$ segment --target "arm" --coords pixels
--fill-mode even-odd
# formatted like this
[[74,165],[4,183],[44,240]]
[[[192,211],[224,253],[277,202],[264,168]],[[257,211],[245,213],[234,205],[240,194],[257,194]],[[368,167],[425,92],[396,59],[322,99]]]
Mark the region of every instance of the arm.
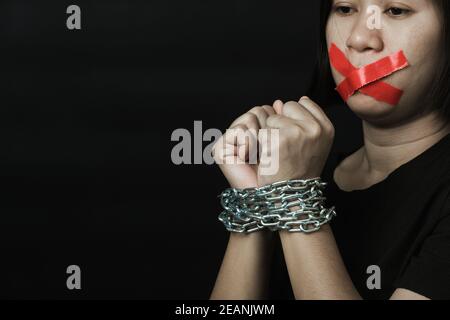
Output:
[[266,297],[268,282],[268,276],[270,265],[270,259],[273,247],[273,234],[265,231],[246,235],[244,234],[231,233],[225,255],[214,287],[210,299],[213,300],[260,300]]
[[[247,299],[263,299],[266,294],[271,254],[273,250],[273,232],[259,232],[248,234],[231,233],[228,244],[216,282],[210,297],[212,300],[221,299],[225,300],[232,299],[240,300]],[[254,108],[234,121],[223,137],[216,143],[213,149],[214,159],[233,188],[253,188],[259,185],[256,164],[242,163],[242,160],[248,159],[252,151],[250,143],[246,143],[245,135],[239,137],[240,133],[247,133],[250,129],[256,132],[266,127],[266,121],[269,116],[275,114],[275,110],[270,106],[263,106]]]
[[[355,288],[344,265],[338,249],[331,229],[328,225],[324,225],[321,230],[315,233],[311,234],[280,232],[280,237],[292,287],[294,292],[295,298],[301,300],[323,299],[332,300],[354,300],[361,299],[361,297]],[[397,289],[392,296],[390,300],[427,300],[426,297],[405,289]]]
[[[343,262],[330,226],[324,225],[320,231],[311,234],[280,232],[280,237],[291,283],[296,299],[362,299],[351,280]],[[267,183],[300,178],[306,179],[320,176],[334,139],[334,129],[333,125],[321,108],[307,97],[303,97],[298,103],[290,102],[285,104],[279,103],[274,107],[279,116],[268,118],[267,126],[274,128],[281,128],[279,149],[281,161],[280,166],[280,173],[270,179]],[[395,291],[391,299],[414,299],[425,298],[408,290],[400,289]]]
[[331,300],[338,299],[361,299],[352,282],[343,263],[334,239],[331,229],[328,225],[324,225],[321,230],[315,233],[311,234],[280,232],[280,237],[288,271],[294,294],[297,299],[307,300],[314,299],[327,299]]

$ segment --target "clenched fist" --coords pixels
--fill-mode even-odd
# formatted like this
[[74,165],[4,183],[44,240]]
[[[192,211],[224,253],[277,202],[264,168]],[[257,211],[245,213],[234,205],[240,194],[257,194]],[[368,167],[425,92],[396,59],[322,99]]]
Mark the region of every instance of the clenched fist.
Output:
[[334,138],[334,128],[331,122],[321,108],[307,97],[302,97],[299,102],[290,102],[284,103],[278,99],[272,106],[255,107],[234,121],[226,132],[213,147],[213,156],[232,188],[249,188],[260,187],[279,181],[295,179],[306,179],[320,177],[330,151]]

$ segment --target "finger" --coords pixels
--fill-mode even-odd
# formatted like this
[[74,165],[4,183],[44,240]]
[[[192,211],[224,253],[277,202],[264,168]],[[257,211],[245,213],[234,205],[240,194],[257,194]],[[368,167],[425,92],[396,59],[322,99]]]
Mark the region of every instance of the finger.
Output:
[[257,156],[257,149],[258,145],[257,136],[258,132],[256,124],[250,125],[239,124],[227,130],[224,137],[227,145],[231,145],[235,147],[234,151],[234,155],[238,157],[240,160],[245,161],[249,160],[253,163],[256,162]]
[[248,128],[246,125],[242,124],[238,124],[231,127],[225,131],[224,138],[225,143],[231,145],[236,146],[239,144],[238,139],[239,130],[241,130],[244,132],[248,130]]
[[232,140],[231,136],[230,138],[230,133],[228,133],[228,138],[226,133],[214,144],[212,152],[215,162],[220,165],[224,164],[228,158],[234,158],[235,156],[235,148],[234,144],[230,143],[227,143],[226,139]]
[[271,106],[267,105],[265,105],[261,107],[264,108],[269,115],[269,116],[274,115],[276,114],[276,110]]
[[239,125],[245,125],[246,127],[258,130],[260,129],[259,122],[259,121],[256,115],[252,113],[247,112],[239,117],[230,125],[230,129],[235,127]]
[[237,119],[231,126],[229,130],[238,129],[231,133],[228,141],[237,147],[237,151],[236,155],[243,161],[250,161],[251,165],[257,162],[258,152],[258,133],[261,128],[260,119],[259,121],[258,114],[261,118],[265,116],[259,111],[257,111],[258,115],[248,112],[243,115]]
[[261,152],[260,157],[261,155],[261,161],[263,156],[267,158],[271,156],[271,152],[278,146],[279,136],[279,132],[280,130],[276,128],[269,128],[269,129],[259,136],[259,142],[261,145]]
[[272,176],[276,175],[279,171],[280,167],[280,129],[269,129],[259,136],[261,148],[258,169],[257,167],[258,176],[262,177],[267,176]]
[[283,109],[282,114],[287,117],[295,120],[301,122],[311,123],[312,122],[316,122],[316,120],[314,116],[310,113],[310,111],[298,103],[293,101],[292,101],[285,103]]
[[333,124],[332,123],[327,116],[323,109],[312,100],[308,97],[305,96],[300,99],[299,103],[311,113],[321,125],[323,128],[327,128],[329,129],[333,128]]
[[270,116],[267,120],[267,127],[273,129],[284,129],[295,128],[299,128],[298,124],[294,120],[282,115],[276,115]]
[[[238,139],[239,133],[240,131],[245,132],[247,129],[247,127],[243,125],[238,125],[231,129],[227,129],[223,137],[224,144],[217,146],[222,149],[218,151],[224,156],[223,158],[230,161],[235,161],[236,157],[240,159],[239,153],[240,147],[237,146],[241,143]],[[221,163],[229,164],[230,163],[225,161]],[[245,162],[245,158],[240,160]]]
[[257,117],[253,114],[246,113],[248,114],[244,114],[245,123],[239,126],[238,131],[236,136],[237,140],[237,146],[241,146],[245,145],[251,148],[256,147],[258,133],[261,128]]
[[275,114],[275,110],[269,106],[264,106],[260,107],[256,107],[250,110],[249,113],[254,114],[256,117],[258,121],[260,129],[261,128],[265,128],[266,126],[266,120],[270,115]]
[[281,115],[282,114],[283,106],[284,105],[283,101],[279,100],[276,100],[273,105],[273,107],[276,112],[276,113]]

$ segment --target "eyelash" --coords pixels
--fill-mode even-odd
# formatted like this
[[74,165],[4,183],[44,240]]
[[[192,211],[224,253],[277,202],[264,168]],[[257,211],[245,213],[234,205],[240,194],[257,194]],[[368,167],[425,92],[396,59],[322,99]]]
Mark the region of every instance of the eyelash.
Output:
[[398,10],[402,12],[403,14],[398,15],[392,14],[391,15],[391,16],[396,17],[403,16],[407,15],[411,13],[411,10],[397,7],[392,7],[385,11],[385,13],[386,13],[392,10]]
[[[405,16],[411,13],[411,10],[397,7],[391,7],[386,10],[383,12],[394,18]],[[355,10],[352,7],[343,5],[337,5],[339,6],[335,6],[334,11],[342,16],[348,16],[352,14],[352,12],[342,12],[343,9]],[[393,14],[393,10],[401,11],[400,12],[400,14]]]

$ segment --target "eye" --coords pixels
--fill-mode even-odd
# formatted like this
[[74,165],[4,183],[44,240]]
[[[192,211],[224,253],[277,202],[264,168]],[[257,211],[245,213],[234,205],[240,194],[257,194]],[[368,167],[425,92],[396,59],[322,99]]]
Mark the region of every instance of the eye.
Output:
[[384,12],[393,17],[400,17],[408,15],[411,11],[412,10],[396,7],[392,7],[388,9]]
[[354,9],[352,7],[344,5],[337,5],[339,6],[335,6],[334,11],[340,15],[344,16],[351,15],[353,12],[354,14]]

